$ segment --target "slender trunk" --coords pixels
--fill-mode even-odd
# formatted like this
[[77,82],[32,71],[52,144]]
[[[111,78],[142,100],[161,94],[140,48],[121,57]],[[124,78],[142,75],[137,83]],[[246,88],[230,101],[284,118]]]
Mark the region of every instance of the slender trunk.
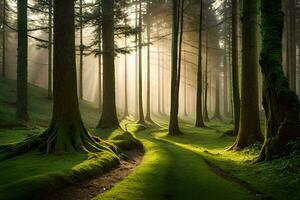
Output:
[[49,7],[48,12],[49,10],[48,21],[49,26],[48,41],[49,41],[48,46],[48,98],[51,99],[52,97],[52,40],[53,42],[52,33],[52,24],[53,16],[52,18],[53,6],[53,1],[51,0],[49,2]]
[[206,54],[205,71],[205,88],[204,101],[203,114],[204,120],[205,122],[209,122],[209,118],[207,105],[208,101],[207,103],[208,97],[208,68],[209,54],[209,50],[208,43],[209,45],[209,40],[208,29],[206,32]]
[[[98,75],[99,95],[98,100],[99,98],[98,106],[100,111],[102,111],[102,79],[102,27],[100,21],[101,21],[99,18],[98,31],[98,47],[99,51],[98,60]],[[101,9],[99,6],[99,16],[101,16],[101,14],[100,9]]]
[[17,52],[18,50],[17,63],[17,109],[16,116],[17,120],[24,121],[28,121],[28,96],[27,92],[28,72],[28,65],[27,61],[28,57],[28,49],[27,26],[27,0],[23,0],[25,1],[18,1],[17,5],[18,7],[17,17],[18,25],[17,24],[18,30],[18,47]]
[[186,53],[184,53],[184,116],[188,116],[187,109],[187,66],[186,57]]
[[161,111],[164,116],[166,114],[165,107],[165,63],[164,65],[165,61],[165,55],[162,56],[163,60],[163,66],[161,68],[162,72],[161,77],[162,82],[161,80]]
[[114,41],[114,25],[114,1],[108,0],[102,0],[102,30],[103,52],[103,103],[102,114],[101,118],[97,127],[100,128],[115,128],[119,126],[119,122],[117,116],[116,104],[115,91],[115,67],[114,60],[115,56]]
[[[224,50],[225,48],[224,55],[224,66],[223,70],[224,76],[223,83],[224,89],[223,87],[223,92],[224,98],[223,96],[224,108],[224,116],[227,117],[228,115],[229,110],[228,107],[228,72],[228,59],[227,55],[228,45],[228,25],[225,21],[224,30],[225,28],[224,39]],[[225,3],[225,8],[226,10],[228,6],[228,0],[226,0]],[[227,9],[226,11],[225,18],[227,18]]]
[[205,127],[203,116],[202,94],[202,35],[203,17],[203,0],[201,0],[200,3],[200,11],[199,28],[198,33],[199,31],[198,44],[198,57],[197,76],[197,97],[196,102],[197,100],[196,111],[196,122],[195,126],[197,127],[201,127],[201,128]]
[[213,119],[222,120],[222,118],[220,108],[220,78],[219,69],[216,69],[216,77],[215,75],[216,83],[215,81],[216,86],[214,87],[216,87],[215,92],[216,92],[215,97],[215,109]]
[[[135,50],[136,54],[135,55],[135,59],[136,77],[135,92],[136,90],[135,106],[136,118],[139,119],[139,85],[139,65],[138,48],[138,32],[136,32],[135,35]],[[135,3],[135,27],[138,28],[138,4],[139,0],[136,0]]]
[[179,28],[180,18],[179,13],[181,2],[180,0],[173,0],[172,3],[172,12],[173,10],[172,17],[173,26],[172,29],[172,47],[171,51],[172,51],[171,77],[171,103],[170,114],[169,131],[169,135],[177,135],[181,133],[178,123],[178,97],[177,93],[178,89],[177,90],[178,85],[177,82],[179,81],[178,78],[179,69],[178,68],[178,42]]
[[242,21],[243,25],[242,32],[242,48],[243,46],[242,55],[242,70],[241,77],[242,75],[241,90],[241,101],[240,120],[238,136],[234,145],[233,144],[233,148],[238,149],[242,149],[251,145],[258,141],[262,141],[263,139],[260,127],[259,113],[258,100],[258,80],[257,41],[257,24],[258,20],[257,11],[257,1],[253,2],[252,0],[243,0],[243,14]]
[[[125,118],[129,115],[128,108],[128,66],[127,53],[125,53],[124,58],[125,65],[124,74],[124,105],[125,103],[124,108],[124,118]],[[125,34],[125,48],[127,48],[127,37]],[[125,18],[125,25],[127,25],[127,21]]]
[[83,24],[82,17],[83,13],[82,12],[83,0],[80,0],[79,3],[79,17],[80,35],[80,48],[79,46],[80,51],[79,72],[79,98],[82,99],[83,99],[83,48],[84,50],[83,41]]
[[289,43],[289,60],[290,78],[290,86],[293,91],[296,91],[296,33],[296,4],[295,0],[288,0],[289,4],[288,8],[289,10],[289,16],[288,14],[289,22],[289,35],[288,39]]
[[143,46],[142,48],[142,1],[140,0],[139,3],[139,33],[138,37],[139,53],[139,66],[138,83],[139,99],[138,103],[139,107],[139,116],[138,123],[141,124],[145,124],[144,114],[143,107],[143,73],[142,68],[143,70],[142,50]]
[[238,19],[238,11],[239,9],[238,4],[238,0],[232,0],[232,99],[233,103],[234,121],[234,128],[233,135],[237,135],[239,130],[240,114],[240,102],[239,81],[239,60],[238,56],[239,52],[238,35],[238,24],[239,26]]
[[[157,45],[157,53],[158,51],[157,56],[158,61],[157,70],[157,75],[158,73],[157,77],[158,81],[157,79],[157,91],[158,93],[157,98],[158,110],[158,114],[161,114],[162,113],[161,106],[161,59],[160,52],[161,54],[160,49],[160,43],[158,40]],[[157,26],[157,36],[159,36],[159,31]]]
[[147,41],[148,44],[147,49],[147,103],[146,120],[150,122],[152,122],[151,115],[151,80],[150,60],[150,45],[151,47],[150,40],[150,25],[151,27],[150,20],[150,1],[148,0],[147,3]]
[[2,76],[5,77],[6,77],[6,33],[5,29],[6,25],[6,0],[3,0],[2,21],[3,19],[2,24],[2,29],[3,27],[2,32]]

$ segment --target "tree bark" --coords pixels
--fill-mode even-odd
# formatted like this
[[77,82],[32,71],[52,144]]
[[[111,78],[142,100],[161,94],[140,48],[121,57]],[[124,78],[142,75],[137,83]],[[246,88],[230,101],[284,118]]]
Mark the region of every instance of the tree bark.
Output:
[[267,0],[261,0],[261,8],[262,20],[261,24],[262,44],[262,48],[260,58],[260,63],[264,78],[263,91],[263,105],[265,110],[267,122],[266,138],[258,160],[259,161],[270,160],[283,153],[285,145],[291,140],[300,137],[299,124],[299,101],[297,95],[289,88],[289,84],[287,79],[284,75],[282,68],[282,43],[283,21],[284,17],[282,11],[282,4],[281,0],[275,0],[271,1]]
[[147,36],[147,72],[147,103],[146,118],[145,118],[147,121],[152,123],[153,122],[151,118],[151,76],[150,61],[151,63],[150,56],[150,46],[151,48],[150,40],[150,36],[151,32],[150,27],[151,29],[150,18],[150,2],[151,1],[147,0]]
[[238,9],[239,11],[238,4],[238,0],[232,0],[232,96],[233,106],[234,122],[234,126],[233,135],[238,135],[239,128],[240,114],[240,101],[239,82],[239,61],[238,56],[239,52],[238,37]]
[[3,27],[2,32],[2,76],[5,77],[6,77],[6,33],[5,29],[6,25],[6,0],[3,0],[2,15],[2,29]]
[[202,92],[202,35],[203,17],[203,0],[201,0],[200,3],[200,13],[199,26],[198,49],[198,60],[197,79],[197,97],[196,102],[197,100],[196,109],[196,122],[195,126],[197,127],[204,128],[205,126],[203,116]]
[[119,122],[117,116],[116,104],[115,91],[115,67],[114,60],[115,56],[114,41],[114,25],[114,1],[106,0],[102,0],[102,30],[103,52],[103,105],[101,118],[97,127],[100,128],[115,128],[119,126]]
[[80,49],[79,57],[80,55],[79,66],[79,98],[82,99],[83,99],[83,52],[84,48],[83,43],[83,21],[82,17],[83,13],[82,12],[83,3],[82,1],[84,0],[79,0],[79,16],[80,36],[80,44],[79,51]]
[[171,62],[171,103],[170,114],[169,131],[169,135],[177,135],[181,134],[178,123],[178,90],[179,92],[178,83],[178,76],[179,72],[178,45],[179,45],[178,38],[179,34],[180,14],[181,0],[173,0],[172,3],[172,24],[173,22],[172,29],[172,50],[171,48],[172,53],[171,58],[172,58]]
[[48,98],[51,99],[53,94],[52,93],[52,45],[53,37],[52,28],[53,18],[52,14],[53,10],[53,0],[49,0],[48,12],[48,24],[49,28],[48,39],[49,43],[48,44]]
[[18,45],[17,54],[18,52],[17,59],[17,109],[16,116],[17,120],[22,121],[28,121],[29,118],[28,113],[28,96],[27,92],[28,72],[28,65],[27,61],[28,57],[28,49],[27,26],[27,0],[18,0],[17,5],[17,15]]
[[208,97],[208,72],[209,50],[208,44],[209,42],[209,37],[208,30],[206,30],[206,53],[205,70],[205,86],[204,103],[203,114],[204,120],[205,122],[209,122],[208,108],[207,107],[208,101],[207,103]]
[[139,114],[138,123],[141,124],[145,124],[144,114],[143,107],[143,73],[142,68],[143,70],[142,50],[142,19],[143,21],[142,14],[142,2],[143,1],[139,0],[139,32],[138,36],[139,54],[139,68],[138,73],[139,71],[138,78],[138,91],[139,99],[138,97]]
[[254,3],[252,0],[245,0],[243,1],[242,34],[242,44],[243,48],[242,55],[242,67],[241,98],[240,121],[238,135],[235,143],[233,146],[234,149],[242,149],[249,146],[253,144],[257,141],[262,141],[263,139],[260,127],[259,113],[258,100],[258,76],[257,72],[258,70],[257,49],[258,51],[257,42],[257,27],[258,17],[257,13],[258,9],[256,0]]

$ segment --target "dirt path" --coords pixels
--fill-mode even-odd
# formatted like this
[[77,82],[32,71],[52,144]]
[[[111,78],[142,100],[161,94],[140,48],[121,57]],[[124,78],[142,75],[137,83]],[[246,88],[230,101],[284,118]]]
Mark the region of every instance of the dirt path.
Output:
[[142,159],[143,155],[140,151],[128,151],[126,153],[129,159],[126,161],[122,160],[120,165],[116,168],[98,177],[93,178],[93,179],[72,185],[62,189],[62,190],[57,191],[51,195],[47,197],[47,200],[89,200],[98,195],[108,190],[114,186],[118,182],[122,180],[128,176],[140,163]]

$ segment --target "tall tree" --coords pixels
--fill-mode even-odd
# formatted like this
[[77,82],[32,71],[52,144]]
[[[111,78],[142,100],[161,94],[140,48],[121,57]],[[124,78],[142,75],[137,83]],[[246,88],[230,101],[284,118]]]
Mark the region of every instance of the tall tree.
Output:
[[115,91],[115,67],[114,60],[115,56],[114,39],[114,23],[114,1],[108,0],[102,0],[102,32],[103,54],[103,105],[101,118],[98,124],[97,128],[114,128],[119,126],[119,122],[117,116],[116,104]]
[[209,121],[208,108],[207,109],[208,105],[208,101],[207,103],[208,97],[208,67],[209,53],[209,49],[208,45],[209,41],[209,33],[207,29],[206,32],[206,56],[205,67],[205,71],[204,84],[205,82],[204,91],[205,89],[204,94],[204,98],[203,115],[204,121],[207,122]]
[[[181,132],[179,128],[178,119],[179,94],[180,78],[180,66],[181,46],[179,39],[180,40],[182,39],[183,15],[183,10],[184,0],[173,0],[172,3],[172,47],[171,52],[172,50],[171,61],[171,103],[170,114],[169,131],[169,135],[176,135],[181,134]],[[179,37],[179,32],[181,28],[181,32]]]
[[84,48],[83,41],[83,0],[79,0],[79,34],[80,41],[79,50],[79,58],[80,56],[79,63],[79,98],[82,99],[83,99],[83,52]]
[[150,0],[147,0],[147,15],[146,19],[147,27],[147,106],[146,115],[145,119],[149,122],[153,122],[151,118],[151,77],[150,60],[151,59],[150,54],[150,49],[151,45],[150,41],[151,27],[151,21],[150,16],[151,18],[150,11]]
[[221,104],[220,94],[221,90],[220,89],[220,67],[218,66],[215,70],[215,107],[213,119],[220,120],[222,120],[221,111],[221,107],[220,102]]
[[241,99],[240,122],[238,136],[234,145],[233,148],[238,149],[242,149],[253,144],[257,141],[262,141],[263,139],[260,127],[258,99],[258,57],[257,53],[258,49],[257,44],[257,30],[258,14],[257,16],[258,6],[257,1],[254,2],[250,0],[243,0],[242,35],[242,69],[241,76],[242,74],[241,91]]
[[6,33],[5,29],[6,25],[6,0],[3,0],[2,7],[2,76],[5,77],[6,77]]
[[81,151],[86,152],[98,152],[104,150],[111,151],[107,145],[96,142],[95,138],[88,133],[83,124],[80,113],[77,92],[77,82],[75,54],[75,28],[74,5],[74,0],[54,0],[54,49],[53,82],[53,112],[51,121],[48,129],[43,134],[30,138],[15,146],[13,153],[15,153],[27,151],[33,148],[38,148],[48,153],[63,154],[67,152]]
[[143,46],[142,45],[142,19],[143,21],[142,14],[142,2],[143,1],[139,0],[139,29],[140,29],[138,33],[138,46],[139,50],[138,54],[139,56],[139,60],[138,79],[138,106],[139,110],[138,123],[141,124],[145,124],[144,114],[143,107],[143,83],[142,79],[143,73],[142,68],[143,70],[142,50]]
[[232,0],[232,93],[233,99],[232,97],[233,104],[234,122],[234,126],[233,135],[238,135],[240,118],[240,101],[239,82],[239,60],[238,56],[239,52],[238,37],[238,26],[239,22],[238,18],[238,11],[239,9],[238,4],[239,0]]
[[24,121],[28,121],[29,118],[28,113],[28,96],[27,91],[28,69],[28,65],[27,61],[28,57],[28,49],[27,26],[27,0],[18,0],[17,3],[17,18],[18,42],[17,55],[18,53],[17,60],[17,109],[16,116],[17,120]]
[[[124,108],[124,118],[125,118],[129,115],[128,106],[128,57],[126,53],[125,52],[124,59],[124,64],[125,62],[124,67],[125,67],[124,72],[124,105],[125,103]],[[127,36],[125,33],[125,39],[124,37],[125,44],[125,48],[127,48],[128,44],[127,40]],[[125,25],[127,25],[127,19],[125,19]]]
[[263,74],[264,81],[263,86],[263,104],[265,111],[267,121],[266,136],[258,161],[270,160],[282,153],[285,146],[290,140],[300,137],[299,124],[299,101],[297,95],[289,88],[289,84],[287,79],[284,75],[282,68],[282,42],[283,24],[282,1],[278,0],[268,1],[270,0],[261,0],[261,19],[262,48],[260,58],[260,63]]
[[197,127],[201,127],[201,128],[205,127],[203,116],[203,112],[202,95],[202,37],[203,19],[203,0],[200,0],[200,11],[199,26],[198,49],[198,58],[197,84],[197,96],[196,115],[196,122],[195,126]]
[[52,49],[53,35],[52,30],[53,16],[53,0],[49,0],[48,11],[49,12],[48,15],[48,35],[48,97],[49,99],[52,98],[52,57]]

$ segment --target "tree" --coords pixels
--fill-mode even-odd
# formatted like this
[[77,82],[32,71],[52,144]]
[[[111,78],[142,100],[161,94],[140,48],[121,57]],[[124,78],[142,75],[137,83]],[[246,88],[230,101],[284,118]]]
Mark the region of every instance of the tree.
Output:
[[98,124],[97,128],[114,128],[119,126],[119,122],[117,116],[116,106],[115,91],[115,67],[114,60],[115,56],[114,39],[114,23],[114,1],[108,0],[102,0],[102,31],[103,53],[103,105],[101,118]]
[[242,45],[243,49],[242,54],[242,69],[241,76],[242,74],[241,91],[241,102],[240,119],[239,130],[237,138],[235,143],[233,146],[234,149],[242,149],[253,144],[257,141],[262,141],[263,139],[260,127],[259,113],[258,102],[258,76],[257,72],[258,68],[257,43],[257,23],[258,19],[257,10],[258,9],[256,0],[255,2],[249,0],[243,0],[242,35]]
[[17,26],[18,34],[17,65],[17,109],[16,116],[17,120],[22,121],[28,121],[29,118],[28,113],[28,101],[27,88],[28,70],[28,66],[27,62],[28,56],[28,49],[27,26],[27,0],[18,0],[17,5]]
[[209,41],[209,33],[207,29],[206,32],[206,54],[205,69],[205,73],[204,84],[205,82],[204,91],[205,89],[204,94],[204,102],[203,113],[203,117],[205,122],[209,122],[209,118],[207,106],[208,94],[208,67],[209,49],[208,45]]
[[271,1],[267,0],[261,0],[261,19],[262,48],[260,56],[260,63],[264,79],[263,88],[263,105],[265,110],[267,126],[266,131],[265,141],[260,154],[258,161],[270,160],[277,156],[282,154],[285,146],[289,141],[300,137],[299,124],[299,101],[297,95],[289,88],[289,84],[287,79],[284,75],[282,68],[282,42],[283,24],[282,1],[278,0]]
[[66,152],[80,151],[81,152],[99,152],[105,150],[111,151],[109,145],[100,143],[101,140],[90,135],[85,128],[80,115],[77,91],[76,64],[75,57],[75,33],[74,0],[67,0],[63,1],[59,0],[54,0],[54,43],[53,88],[53,112],[51,121],[48,129],[42,134],[33,136],[25,140],[25,141],[10,148],[15,153],[20,153],[34,148],[38,148],[47,153],[63,154]]
[[200,3],[200,10],[199,29],[198,48],[198,58],[197,85],[197,93],[196,118],[196,122],[195,126],[197,127],[201,127],[201,128],[205,127],[203,116],[203,112],[202,106],[203,108],[202,99],[202,36],[203,18],[203,0],[201,0]]
[[80,36],[79,34],[80,39],[79,54],[80,59],[79,60],[79,98],[82,99],[83,99],[83,52],[84,48],[83,39],[83,14],[82,10],[83,4],[83,0],[79,0],[79,28]]
[[138,19],[139,25],[139,29],[140,29],[138,33],[138,58],[139,62],[138,77],[138,111],[139,109],[138,122],[140,124],[145,124],[144,114],[143,107],[143,83],[142,79],[143,73],[142,68],[143,70],[142,57],[142,47],[143,49],[142,42],[142,4],[142,0],[139,0],[139,21]]
[[233,104],[234,122],[234,126],[233,135],[238,135],[240,118],[240,102],[239,81],[239,63],[238,54],[239,54],[238,41],[238,0],[232,0],[232,93],[233,99],[232,97]]
[[49,23],[48,32],[48,51],[48,97],[49,99],[52,98],[52,47],[53,35],[52,30],[53,16],[53,0],[51,0],[49,1],[48,10],[48,25]]
[[[170,114],[169,131],[169,135],[176,135],[181,134],[181,132],[179,128],[178,119],[179,94],[180,78],[181,58],[181,43],[183,31],[183,10],[184,0],[173,0],[172,3],[172,24],[173,22],[172,29],[172,47],[171,52],[172,50],[171,61],[171,103]],[[179,34],[179,30],[181,30],[180,33],[180,37]],[[180,38],[179,40],[177,39]]]
[[5,29],[6,25],[6,0],[3,0],[2,7],[2,76],[5,77],[6,77],[6,33]]
[[151,27],[151,21],[150,16],[151,18],[150,9],[150,0],[147,0],[147,15],[146,19],[147,23],[147,105],[146,118],[145,118],[147,121],[152,123],[153,122],[151,118],[151,82],[151,78],[150,74],[151,72],[150,66],[151,62],[150,57],[150,49],[151,43],[150,45]]

